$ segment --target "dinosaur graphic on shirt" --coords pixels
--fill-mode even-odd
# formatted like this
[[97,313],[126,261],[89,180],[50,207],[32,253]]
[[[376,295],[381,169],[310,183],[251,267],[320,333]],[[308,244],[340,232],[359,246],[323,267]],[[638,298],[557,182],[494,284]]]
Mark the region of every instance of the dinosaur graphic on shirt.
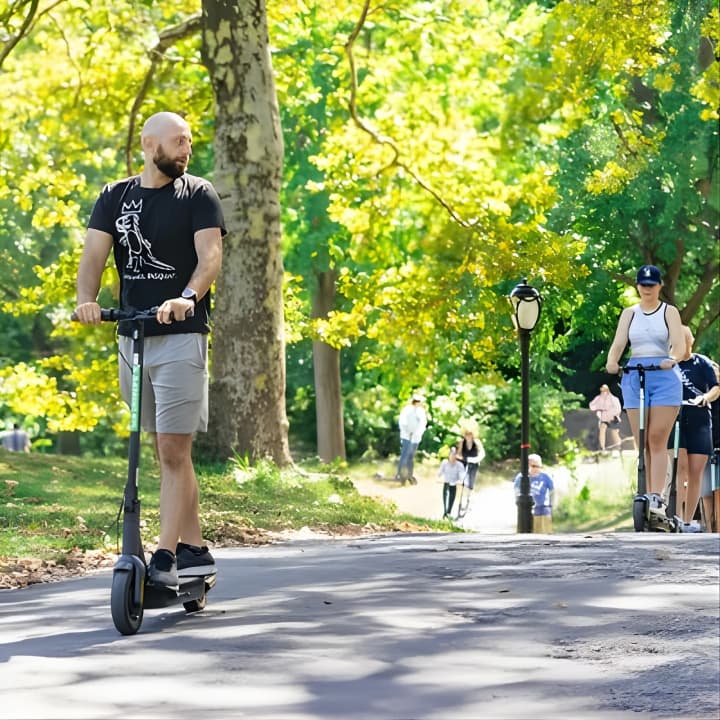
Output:
[[128,248],[128,260],[125,268],[136,276],[146,269],[154,269],[174,273],[176,268],[159,260],[153,255],[150,242],[143,237],[140,225],[140,218],[143,200],[140,200],[122,204],[121,213],[115,222],[116,229],[119,234],[119,243]]

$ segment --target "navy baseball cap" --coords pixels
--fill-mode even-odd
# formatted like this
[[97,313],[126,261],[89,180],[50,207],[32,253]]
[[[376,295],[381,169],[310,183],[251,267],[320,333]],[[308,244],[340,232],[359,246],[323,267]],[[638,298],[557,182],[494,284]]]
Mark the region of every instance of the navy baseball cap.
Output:
[[636,284],[640,285],[649,286],[660,284],[662,283],[662,276],[660,271],[655,265],[644,265],[637,271]]

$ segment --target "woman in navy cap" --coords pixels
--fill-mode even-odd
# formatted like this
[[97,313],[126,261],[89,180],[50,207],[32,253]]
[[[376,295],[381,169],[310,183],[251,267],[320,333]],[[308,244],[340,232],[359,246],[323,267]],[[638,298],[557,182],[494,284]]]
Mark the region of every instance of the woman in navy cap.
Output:
[[[677,363],[685,353],[685,342],[680,315],[677,308],[660,300],[662,278],[660,270],[655,265],[644,265],[637,271],[636,286],[640,302],[623,310],[619,320],[614,339],[608,354],[606,368],[609,374],[620,373],[620,360],[629,341],[631,348],[631,357],[626,367],[659,365],[665,372],[648,372],[645,377],[645,419],[647,492],[661,495],[665,484],[668,459],[666,450],[669,436],[682,401],[682,382]],[[633,372],[623,374],[621,385],[624,403],[636,443],[639,439],[639,373]]]

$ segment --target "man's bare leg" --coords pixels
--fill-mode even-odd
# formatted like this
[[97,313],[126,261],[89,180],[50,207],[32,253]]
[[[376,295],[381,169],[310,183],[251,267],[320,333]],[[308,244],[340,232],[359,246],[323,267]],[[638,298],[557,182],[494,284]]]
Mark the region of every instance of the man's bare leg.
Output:
[[165,548],[174,553],[178,541],[181,537],[183,542],[198,546],[202,545],[202,536],[199,520],[199,492],[191,454],[193,434],[180,434],[158,433],[156,437],[157,451],[160,464],[161,485],[160,490],[160,523],[161,527],[158,548]]

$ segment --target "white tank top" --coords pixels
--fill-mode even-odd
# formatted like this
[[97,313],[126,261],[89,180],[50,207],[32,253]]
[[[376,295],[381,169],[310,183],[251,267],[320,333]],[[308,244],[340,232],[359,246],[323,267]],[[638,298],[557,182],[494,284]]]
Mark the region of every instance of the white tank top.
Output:
[[663,302],[653,313],[646,313],[641,309],[639,304],[633,307],[634,314],[630,325],[628,334],[633,358],[640,357],[668,357],[670,348],[669,343],[669,332],[665,316],[667,304]]

